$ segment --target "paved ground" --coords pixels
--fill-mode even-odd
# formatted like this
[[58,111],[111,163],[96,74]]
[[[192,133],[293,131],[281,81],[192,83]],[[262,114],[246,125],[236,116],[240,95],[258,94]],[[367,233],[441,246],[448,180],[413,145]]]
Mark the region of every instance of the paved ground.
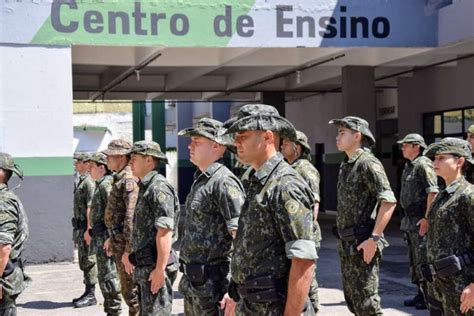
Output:
[[[83,288],[81,274],[76,264],[68,263],[59,263],[55,264],[37,265],[27,267],[27,272],[34,280],[33,284],[18,299],[18,314],[35,316],[46,315],[103,315],[102,298],[98,288],[97,296],[100,301],[99,305],[78,310],[72,308],[70,301],[81,294]],[[400,235],[395,227],[391,227],[386,234],[391,246],[385,250],[381,271],[380,289],[385,315],[411,315],[424,316],[429,314],[425,311],[418,311],[413,308],[402,307],[402,300],[413,295],[415,290],[408,277],[408,267],[406,253],[406,248]],[[336,241],[329,231],[334,222],[334,218],[323,218],[321,222],[323,229],[323,240],[318,267],[318,278],[320,286],[321,315],[350,315],[345,305],[341,285],[338,256],[335,249]],[[180,315],[183,310],[183,301],[181,296],[177,291],[177,284],[175,284],[175,299],[173,309],[173,315]],[[127,310],[123,303],[123,311]]]

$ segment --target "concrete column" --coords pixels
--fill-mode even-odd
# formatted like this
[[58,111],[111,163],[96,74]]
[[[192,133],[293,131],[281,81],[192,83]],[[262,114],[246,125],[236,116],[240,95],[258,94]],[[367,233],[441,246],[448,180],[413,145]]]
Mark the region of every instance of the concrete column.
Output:
[[347,115],[351,115],[361,117],[368,121],[371,131],[375,134],[376,110],[376,101],[374,83],[374,68],[367,66],[346,66],[342,68],[342,99],[344,111]]
[[262,95],[262,103],[274,106],[279,112],[281,116],[285,117],[285,92],[283,91],[277,91],[273,92],[263,92]]
[[[182,137],[178,136],[177,146],[178,162],[178,193],[181,204],[185,202],[186,197],[190,190],[193,181],[193,177],[195,170],[195,168],[189,160],[189,153],[188,146],[190,142],[190,137]],[[177,102],[177,131],[193,126],[193,102]]]

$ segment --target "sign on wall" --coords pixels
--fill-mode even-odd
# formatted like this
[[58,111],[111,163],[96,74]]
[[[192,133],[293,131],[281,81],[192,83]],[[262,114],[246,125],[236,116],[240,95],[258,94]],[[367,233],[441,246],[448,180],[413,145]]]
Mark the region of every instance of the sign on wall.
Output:
[[202,46],[217,47],[329,47],[345,46],[409,47],[432,46],[437,45],[437,15],[426,12],[426,0],[321,0],[317,1],[299,0],[188,0],[184,1],[158,0],[104,0],[100,1],[86,0],[23,0],[23,1],[2,1],[0,21],[1,26],[0,43],[55,45],[158,45],[182,47]]

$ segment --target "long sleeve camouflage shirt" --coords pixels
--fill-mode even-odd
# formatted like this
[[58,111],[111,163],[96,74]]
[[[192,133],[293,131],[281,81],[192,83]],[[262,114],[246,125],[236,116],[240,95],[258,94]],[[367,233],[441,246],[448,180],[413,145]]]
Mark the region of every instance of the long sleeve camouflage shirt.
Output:
[[[106,174],[101,178],[96,181],[96,186],[92,200],[91,206],[90,217],[90,222],[92,228],[96,225],[104,224],[104,215],[109,195],[112,189],[113,178],[114,178],[113,174]],[[92,244],[95,252],[99,246],[101,249],[106,238],[106,234],[103,234],[99,236],[92,236]]]
[[[318,171],[310,161],[306,159],[300,158],[293,162],[291,166],[299,173],[312,190],[314,197],[314,201],[319,204],[320,200],[320,175]],[[317,246],[319,247],[322,239],[321,230],[319,224],[316,222],[314,222],[314,239]]]
[[238,220],[245,197],[241,183],[238,179],[220,160],[210,165],[205,172],[196,171],[195,179],[190,192],[186,200],[186,220],[180,252],[180,257],[185,263],[208,264],[217,263],[228,260],[231,253],[233,239],[230,232],[237,229]]
[[[474,253],[474,185],[470,184],[463,178],[455,181],[437,195],[428,214],[429,228],[427,235],[427,252],[428,262],[432,263],[437,260],[452,255],[461,255],[469,251]],[[472,275],[474,278],[474,269],[471,269]]]
[[[371,219],[375,220],[376,213],[381,202],[384,201],[391,203],[397,203],[393,193],[381,162],[367,149],[358,149],[354,154],[351,159],[347,159],[340,166],[337,188],[337,225],[338,229],[342,229],[369,223]],[[357,253],[355,245],[355,241],[344,241],[340,240],[338,247],[340,255],[352,255]],[[382,236],[378,244],[379,250],[388,245]]]
[[110,242],[112,250],[115,254],[122,254],[124,251],[131,252],[131,243],[133,224],[133,219],[135,207],[137,202],[139,189],[137,184],[138,179],[133,176],[130,166],[127,166],[123,169],[114,175],[114,180],[106,208],[104,217],[105,223],[109,230],[113,230],[115,228],[119,228],[118,231],[122,230],[123,234],[111,234]]
[[179,203],[177,195],[174,189],[161,174],[154,170],[148,173],[139,183],[139,192],[133,223],[131,250],[135,252],[141,249],[155,245],[155,241],[157,230],[161,228],[173,230],[173,238],[177,237],[177,228],[179,212]]
[[257,276],[270,276],[276,278],[288,278],[292,258],[313,260],[317,258],[313,234],[312,213],[314,198],[310,188],[290,165],[285,162],[281,154],[277,153],[270,159],[265,162],[259,170],[250,175],[246,199],[241,211],[231,264],[232,278],[237,284],[243,284],[246,279]]

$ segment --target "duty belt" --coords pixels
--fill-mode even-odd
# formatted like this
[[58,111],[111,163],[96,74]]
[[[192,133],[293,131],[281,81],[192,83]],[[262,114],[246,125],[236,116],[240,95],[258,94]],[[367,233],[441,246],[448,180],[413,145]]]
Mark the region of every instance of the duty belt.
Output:
[[356,241],[357,245],[368,239],[371,235],[374,227],[374,223],[369,223],[367,224],[362,224],[342,229],[338,229],[336,225],[333,228],[333,235],[337,238],[346,241]]
[[96,237],[102,235],[108,236],[108,231],[106,226],[104,223],[100,223],[95,225],[90,229],[89,228],[89,233],[91,237]]
[[208,279],[212,279],[213,281],[217,281],[221,280],[226,277],[224,270],[229,270],[224,267],[229,265],[228,261],[217,264],[212,265],[198,264],[186,264],[180,260],[180,265],[179,269],[183,274],[187,276],[189,280],[193,285],[198,286],[206,283]]
[[436,261],[432,264],[422,264],[420,267],[420,271],[426,281],[431,282],[433,281],[434,277],[448,277],[456,274],[474,263],[474,253],[469,252],[459,256],[453,255],[446,257]]
[[87,224],[86,220],[79,220],[75,218],[72,218],[72,225],[74,229],[79,230],[85,229],[87,228]]
[[[129,260],[134,266],[139,267],[148,266],[152,266],[156,264],[157,256],[156,246],[154,245],[147,247],[143,248],[135,252],[129,253]],[[176,252],[172,248],[168,259],[167,266],[174,264],[178,260]]]

